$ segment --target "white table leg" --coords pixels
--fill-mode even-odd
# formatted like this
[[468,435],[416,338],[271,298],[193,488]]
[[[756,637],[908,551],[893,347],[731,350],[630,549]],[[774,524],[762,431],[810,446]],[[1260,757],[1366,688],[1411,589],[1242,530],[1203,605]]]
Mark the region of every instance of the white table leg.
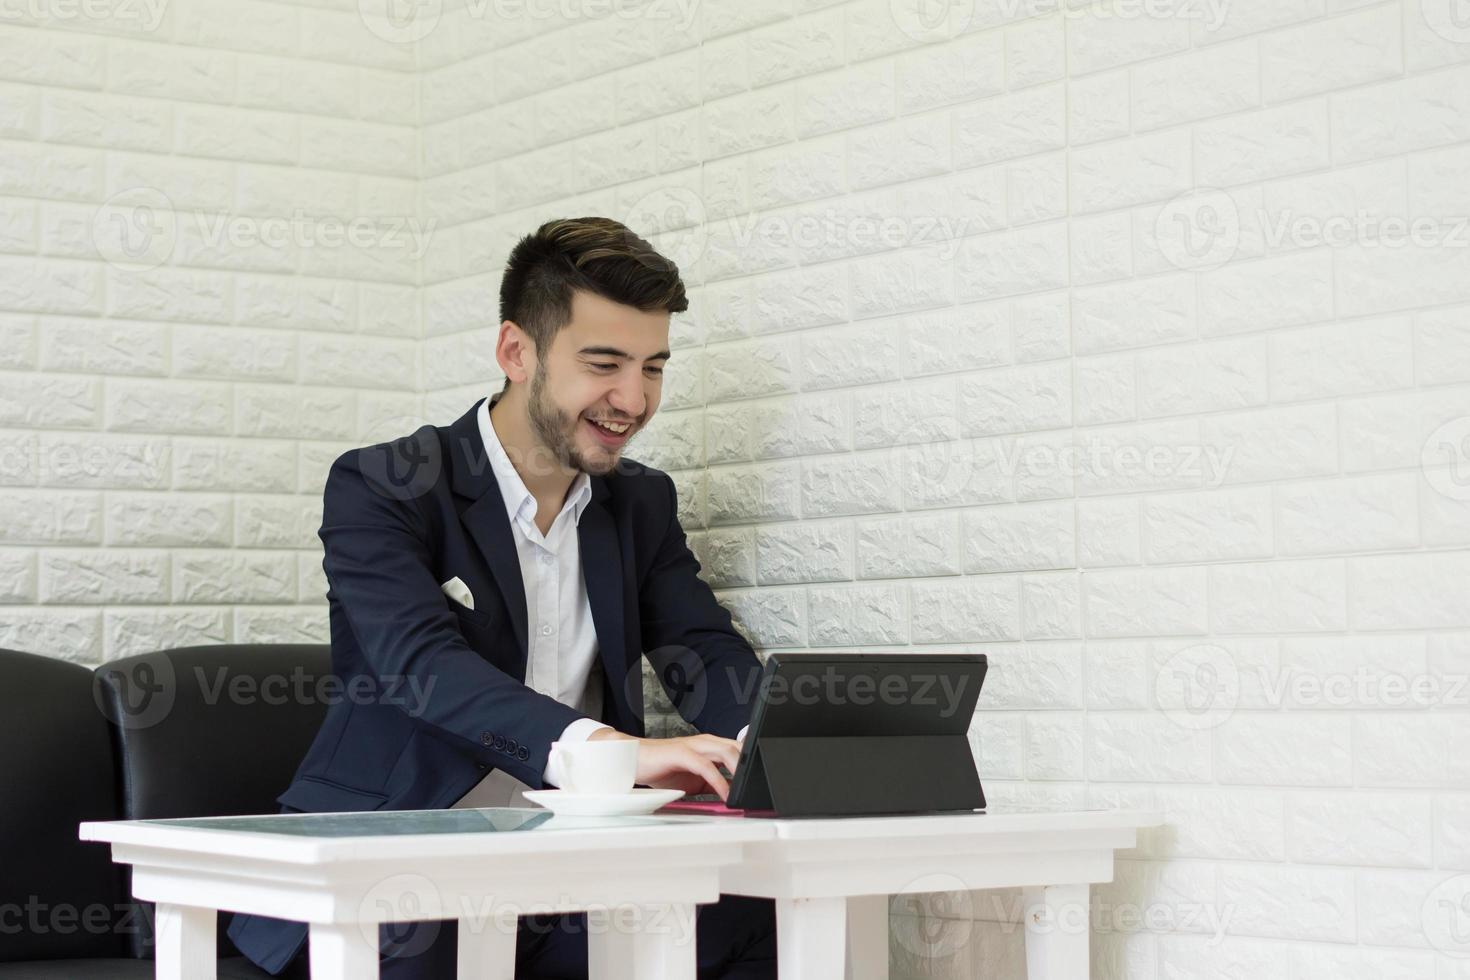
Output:
[[637,908],[636,915],[627,915],[628,909],[599,909],[587,912],[589,980],[695,980],[697,973],[695,922],[695,906],[691,903],[677,903],[664,906],[649,906]]
[[1089,885],[1074,885],[1023,888],[1026,959],[1028,980],[1085,980],[1089,975]]
[[160,903],[155,906],[155,980],[216,980],[216,913],[214,909]]
[[457,973],[459,980],[514,980],[517,934],[515,920],[510,921],[507,932],[495,918],[462,918],[458,922]]
[[[364,927],[356,923],[311,923],[309,941],[310,977],[314,980],[378,980],[380,954],[375,942],[369,943],[364,934]],[[369,930],[376,936],[376,927]]]
[[885,895],[851,896],[846,901],[847,927],[847,954],[845,980],[888,980],[889,944],[889,897]]
[[842,980],[844,973],[847,915],[847,899],[840,897],[817,898],[776,899],[777,922],[778,974],[781,978],[793,977],[802,980]]

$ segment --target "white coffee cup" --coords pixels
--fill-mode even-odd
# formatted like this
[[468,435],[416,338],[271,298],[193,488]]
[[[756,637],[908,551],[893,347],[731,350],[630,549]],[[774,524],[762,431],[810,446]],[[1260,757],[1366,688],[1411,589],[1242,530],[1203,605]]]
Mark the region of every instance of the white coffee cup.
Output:
[[558,788],[571,792],[595,794],[622,794],[632,791],[637,771],[638,743],[635,739],[601,739],[569,743],[553,742],[550,747],[551,756],[561,768],[562,785]]

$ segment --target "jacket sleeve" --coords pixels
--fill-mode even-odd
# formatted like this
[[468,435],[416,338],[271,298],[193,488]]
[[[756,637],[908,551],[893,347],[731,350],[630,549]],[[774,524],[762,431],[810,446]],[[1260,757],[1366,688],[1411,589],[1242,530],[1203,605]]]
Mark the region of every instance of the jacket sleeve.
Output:
[[421,693],[407,709],[417,724],[429,727],[478,758],[533,787],[541,787],[551,741],[582,715],[574,709],[537,692],[491,664],[466,643],[448,601],[435,580],[428,544],[431,532],[417,494],[398,493],[362,469],[360,449],[342,455],[330,468],[324,495],[323,522],[319,534],[325,548],[324,566],[331,598],[339,602],[366,661],[380,685],[406,682]]
[[735,629],[730,615],[718,602],[711,588],[698,576],[701,566],[688,547],[686,537],[677,516],[677,489],[668,474],[660,474],[667,485],[670,518],[639,592],[643,648],[667,694],[682,717],[700,731],[733,739],[749,722],[762,666],[749,643]]

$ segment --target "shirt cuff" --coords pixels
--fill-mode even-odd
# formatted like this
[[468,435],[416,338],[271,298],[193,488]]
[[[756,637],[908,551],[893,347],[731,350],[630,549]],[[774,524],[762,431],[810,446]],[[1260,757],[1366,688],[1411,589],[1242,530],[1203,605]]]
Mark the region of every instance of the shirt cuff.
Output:
[[737,736],[737,742],[742,742],[749,728],[749,725],[745,725],[740,731]]
[[[584,742],[596,731],[613,727],[586,717],[574,720],[563,731],[558,741],[570,743]],[[543,783],[558,788],[562,785],[563,774],[554,754],[548,756],[548,761],[543,774]]]

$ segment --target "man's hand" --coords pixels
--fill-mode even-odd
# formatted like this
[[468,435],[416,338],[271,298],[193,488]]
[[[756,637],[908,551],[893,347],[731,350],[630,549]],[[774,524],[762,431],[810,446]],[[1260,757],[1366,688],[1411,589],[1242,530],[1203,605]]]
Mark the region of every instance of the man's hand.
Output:
[[636,783],[657,788],[676,788],[690,794],[714,792],[723,800],[727,799],[729,791],[728,781],[719,772],[716,764],[723,764],[733,775],[740,755],[740,742],[708,734],[663,739],[647,738],[640,739],[612,729],[601,729],[589,736],[588,741],[603,739],[631,739],[639,743]]

